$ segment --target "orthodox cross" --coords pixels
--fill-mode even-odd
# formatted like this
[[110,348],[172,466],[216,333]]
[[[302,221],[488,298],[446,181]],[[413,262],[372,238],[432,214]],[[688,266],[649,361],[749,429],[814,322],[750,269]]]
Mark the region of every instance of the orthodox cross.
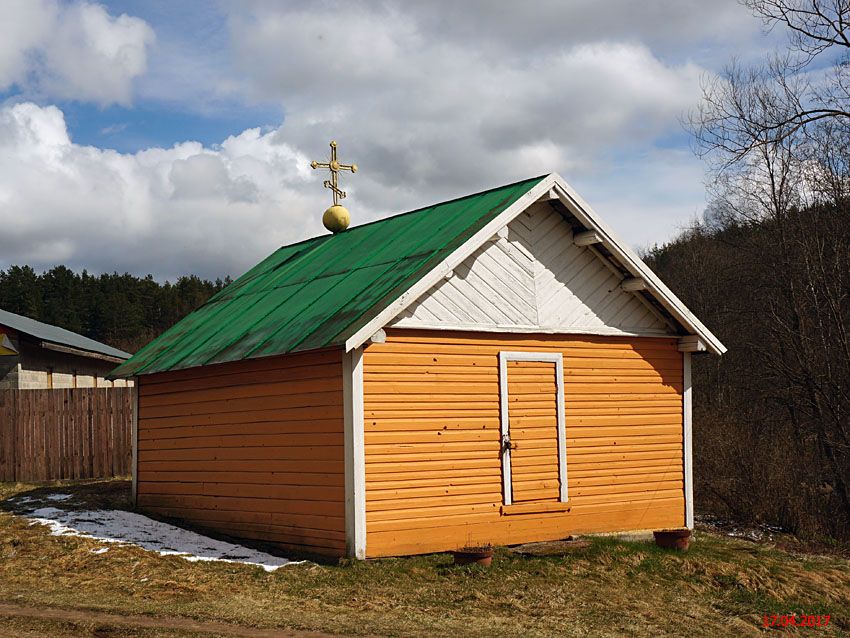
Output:
[[312,161],[310,166],[314,169],[321,168],[329,169],[331,173],[331,180],[324,180],[324,187],[331,189],[333,194],[333,202],[334,206],[338,205],[340,200],[346,198],[346,193],[339,188],[338,183],[338,175],[341,170],[348,170],[354,173],[357,171],[357,164],[343,164],[338,161],[337,156],[337,144],[334,140],[330,142],[331,154],[328,162],[322,162]]

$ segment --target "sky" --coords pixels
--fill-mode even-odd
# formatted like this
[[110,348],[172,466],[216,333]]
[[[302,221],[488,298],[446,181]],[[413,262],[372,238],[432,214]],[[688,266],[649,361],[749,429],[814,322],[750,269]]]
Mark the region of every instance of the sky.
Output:
[[0,24],[0,267],[28,264],[40,270],[62,263],[79,271],[149,273],[162,280],[191,272],[208,278],[239,275],[279,246],[324,233],[320,216],[331,200],[310,160],[326,160],[329,140],[337,139],[341,161],[358,163],[359,171],[342,177],[353,225],[537,175],[558,171],[628,243],[637,249],[670,240],[706,207],[704,163],[693,154],[682,120],[699,103],[701,82],[734,59],[756,60],[775,47],[778,39],[734,0],[574,0],[379,2],[304,0],[119,0],[101,3],[78,0],[0,0],[4,17]]

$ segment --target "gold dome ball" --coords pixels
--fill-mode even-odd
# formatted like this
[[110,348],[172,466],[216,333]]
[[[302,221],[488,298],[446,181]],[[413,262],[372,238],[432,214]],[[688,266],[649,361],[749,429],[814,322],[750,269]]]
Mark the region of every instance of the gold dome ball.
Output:
[[325,228],[334,233],[338,233],[344,231],[350,225],[350,215],[348,210],[344,207],[340,205],[333,205],[324,212],[322,220]]

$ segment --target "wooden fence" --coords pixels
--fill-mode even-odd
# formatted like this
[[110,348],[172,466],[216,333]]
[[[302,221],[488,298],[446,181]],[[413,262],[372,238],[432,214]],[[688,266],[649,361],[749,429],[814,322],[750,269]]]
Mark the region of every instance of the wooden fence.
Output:
[[59,479],[98,478],[129,474],[131,470],[131,431],[133,388],[77,388],[72,389],[18,390],[0,390],[0,481],[43,481]]

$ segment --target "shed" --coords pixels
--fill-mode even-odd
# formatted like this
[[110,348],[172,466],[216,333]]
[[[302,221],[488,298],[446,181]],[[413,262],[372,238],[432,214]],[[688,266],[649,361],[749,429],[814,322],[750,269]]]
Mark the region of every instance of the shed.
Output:
[[131,354],[68,330],[0,309],[0,389],[10,390],[27,389],[46,389],[126,386],[125,379],[107,380],[107,376],[116,365],[128,359]]
[[139,380],[133,492],[138,508],[239,537],[274,543],[286,549],[332,556],[374,557],[432,552],[488,543],[499,545],[558,539],[571,534],[693,526],[690,357],[696,352],[723,353],[725,348],[558,175],[549,174],[282,247],[116,369],[115,375]]

